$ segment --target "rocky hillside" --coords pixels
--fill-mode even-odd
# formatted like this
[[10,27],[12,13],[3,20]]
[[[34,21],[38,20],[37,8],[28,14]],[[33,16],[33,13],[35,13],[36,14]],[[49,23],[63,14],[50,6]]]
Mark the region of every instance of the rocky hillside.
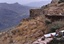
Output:
[[37,17],[33,19],[27,19],[23,21],[15,28],[14,29],[4,33],[5,34],[0,35],[1,39],[0,37],[0,44],[8,44],[12,43],[17,44],[22,44],[20,43],[25,44],[30,44],[35,40],[43,35],[43,31],[45,31],[45,25],[43,19],[44,21],[43,17],[39,16],[40,17]]
[[[31,9],[30,12],[30,18],[24,19],[22,20],[24,21],[20,22],[20,24],[16,27],[8,31],[0,33],[0,44],[32,44],[32,42],[33,42],[39,38],[45,33],[53,32],[57,29],[63,29],[64,25],[63,21],[64,23],[64,20],[60,19],[56,21],[54,21],[54,22],[44,16],[47,15],[57,15],[63,16],[64,12],[64,4],[63,0],[60,4],[58,0],[58,3],[54,2],[55,3],[51,3],[47,5],[42,7],[43,8],[37,9]],[[61,1],[62,0],[60,0],[60,1]],[[59,9],[58,10],[58,8],[59,8]],[[62,15],[60,15],[60,14],[61,14]],[[43,32],[44,32],[44,33],[43,34]]]

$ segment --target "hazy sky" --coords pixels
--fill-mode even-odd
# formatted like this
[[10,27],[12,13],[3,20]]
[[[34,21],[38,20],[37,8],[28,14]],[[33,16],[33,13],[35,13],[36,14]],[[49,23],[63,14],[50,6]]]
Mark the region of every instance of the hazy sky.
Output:
[[33,2],[44,1],[51,1],[49,0],[0,0],[0,3],[5,2],[9,3],[13,3],[17,2],[21,4],[27,4]]

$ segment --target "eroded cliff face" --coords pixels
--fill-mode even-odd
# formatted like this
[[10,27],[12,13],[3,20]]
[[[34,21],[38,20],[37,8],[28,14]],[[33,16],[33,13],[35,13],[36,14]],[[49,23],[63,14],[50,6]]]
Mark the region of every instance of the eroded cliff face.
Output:
[[[32,42],[33,42],[43,35],[44,33],[43,32],[47,33],[50,32],[55,31],[51,29],[60,29],[62,27],[63,29],[64,25],[64,22],[63,24],[64,21],[57,21],[51,23],[51,21],[44,16],[48,14],[49,15],[60,15],[60,13],[64,14],[64,3],[58,3],[60,4],[56,3],[57,4],[53,3],[52,4],[48,4],[48,5],[41,7],[43,8],[37,9],[31,9],[30,12],[30,18],[25,19],[21,22],[20,23],[19,25],[11,30],[4,32],[0,34],[0,44],[32,44]],[[57,26],[57,24],[58,24],[58,25]],[[55,26],[56,26],[56,27],[55,28]]]

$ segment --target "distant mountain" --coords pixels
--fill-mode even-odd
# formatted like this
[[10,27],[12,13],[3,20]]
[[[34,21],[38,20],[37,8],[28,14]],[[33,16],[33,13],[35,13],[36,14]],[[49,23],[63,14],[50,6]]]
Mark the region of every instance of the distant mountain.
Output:
[[17,3],[11,4],[4,3],[0,3],[0,30],[3,29],[4,29],[14,26],[18,25],[18,24],[20,21],[21,20],[24,18],[25,18],[29,17],[29,13],[30,7],[21,5]]
[[17,12],[18,14],[22,14],[26,12],[27,14],[29,12],[29,8],[31,7],[21,5],[18,3],[10,4],[4,3],[0,3],[0,7],[3,8],[11,10]]
[[[8,27],[13,25],[17,22],[15,21],[19,19],[17,19],[19,16],[16,12],[9,10],[1,8],[0,9],[0,29]],[[13,21],[13,22],[12,23],[12,21]]]
[[33,2],[25,5],[32,7],[42,7],[40,6],[46,5],[52,1],[50,0],[49,1],[45,1],[35,2]]

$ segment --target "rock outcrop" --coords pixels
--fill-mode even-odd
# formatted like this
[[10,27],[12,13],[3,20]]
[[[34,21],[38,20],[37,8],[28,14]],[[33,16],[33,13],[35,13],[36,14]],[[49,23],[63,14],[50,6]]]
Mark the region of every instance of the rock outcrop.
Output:
[[64,0],[52,0],[51,4],[52,3],[63,3],[64,1]]
[[41,9],[31,9],[30,12],[30,17],[35,17],[42,14],[39,13],[41,13]]

